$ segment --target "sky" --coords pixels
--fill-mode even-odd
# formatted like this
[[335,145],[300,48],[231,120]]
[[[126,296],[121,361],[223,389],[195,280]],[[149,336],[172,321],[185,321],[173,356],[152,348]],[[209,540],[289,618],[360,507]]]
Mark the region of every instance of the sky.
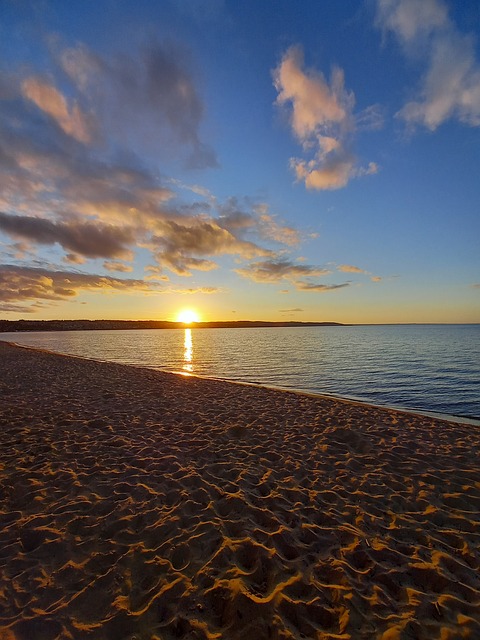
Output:
[[194,309],[202,320],[334,321],[347,323],[444,322],[480,322],[480,11],[479,1],[409,0],[264,0],[116,0],[48,1],[0,0],[0,317],[7,319],[123,319],[176,320],[181,310]]

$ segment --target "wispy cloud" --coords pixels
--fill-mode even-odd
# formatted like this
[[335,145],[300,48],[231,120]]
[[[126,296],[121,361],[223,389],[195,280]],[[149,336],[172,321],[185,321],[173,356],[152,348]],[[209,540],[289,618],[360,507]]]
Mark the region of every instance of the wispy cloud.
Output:
[[22,93],[26,98],[34,103],[37,107],[50,116],[61,128],[66,134],[73,137],[80,142],[87,143],[91,142],[93,133],[91,124],[88,118],[75,102],[69,109],[66,98],[53,86],[37,77],[29,77],[22,82]]
[[[336,66],[332,71],[329,83],[321,72],[311,69],[304,69],[303,51],[299,46],[289,48],[285,53],[280,63],[273,73],[274,85],[278,92],[277,103],[280,107],[291,106],[291,124],[293,132],[302,145],[304,152],[310,154],[310,159],[302,158],[292,158],[289,163],[298,180],[303,181],[308,189],[328,190],[337,189],[345,186],[353,177],[375,173],[379,170],[376,163],[370,162],[367,167],[360,167],[351,149],[351,142],[356,126],[356,118],[353,112],[355,102],[354,93],[346,90],[343,71]],[[375,107],[370,107],[367,119],[370,124],[375,120],[379,123],[380,117]]]
[[190,295],[193,294],[204,294],[209,295],[218,293],[223,290],[218,287],[188,287],[184,288],[178,287],[170,289],[166,292],[173,293],[177,293]]
[[272,260],[263,260],[254,262],[244,268],[237,269],[236,272],[243,277],[247,278],[260,283],[277,283],[283,280],[294,282],[303,277],[320,276],[327,275],[331,272],[324,268],[307,265],[298,265],[287,259],[276,259]]
[[[325,284],[312,281],[312,278],[329,275],[331,272],[327,269],[317,266],[302,264],[296,264],[289,260],[284,258],[278,258],[271,260],[262,260],[254,262],[247,266],[236,270],[237,273],[243,277],[258,283],[270,284],[288,281],[299,291],[322,292],[330,291],[349,286],[349,283],[335,284]],[[288,290],[282,290],[281,293],[288,293]]]
[[441,0],[377,0],[377,24],[385,33],[392,32],[396,37],[409,57],[416,57],[424,62],[424,72],[415,97],[404,105],[397,115],[411,127],[421,125],[433,131],[445,121],[452,118],[470,126],[480,126],[480,63],[476,58],[474,37],[470,34],[462,34],[449,16],[446,4]]
[[57,61],[80,92],[87,104],[93,102],[97,116],[106,135],[121,139],[128,146],[140,141],[144,148],[158,150],[167,143],[172,153],[178,143],[189,146],[190,152],[186,162],[194,168],[216,167],[217,161],[213,149],[200,138],[200,127],[204,114],[204,105],[195,83],[188,52],[178,44],[167,44],[153,41],[148,45],[107,58],[94,54],[83,45],[55,50]]
[[297,289],[303,291],[316,292],[321,293],[333,291],[344,288],[350,286],[350,283],[345,283],[329,285],[324,284],[320,283],[313,283],[302,281],[298,281],[296,284]]

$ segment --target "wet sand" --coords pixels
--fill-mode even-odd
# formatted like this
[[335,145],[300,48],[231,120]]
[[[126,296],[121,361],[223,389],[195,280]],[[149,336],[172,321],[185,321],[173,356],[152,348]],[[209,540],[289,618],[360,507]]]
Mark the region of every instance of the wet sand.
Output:
[[92,639],[97,640],[243,639],[374,639],[383,640],[480,638],[480,428],[345,401],[170,374],[115,364],[90,361],[0,343],[0,640]]

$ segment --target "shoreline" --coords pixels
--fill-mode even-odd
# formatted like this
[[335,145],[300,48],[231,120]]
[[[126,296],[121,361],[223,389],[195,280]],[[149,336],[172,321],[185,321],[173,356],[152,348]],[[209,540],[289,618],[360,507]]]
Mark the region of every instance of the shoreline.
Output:
[[0,479],[5,498],[0,514],[0,638],[8,640],[40,640],[133,638],[171,640],[175,638],[289,640],[377,639],[381,640],[478,638],[480,634],[480,430],[467,425],[346,400],[164,372],[147,368],[93,360],[0,341]]
[[378,404],[355,397],[343,396],[339,394],[324,392],[315,392],[302,389],[285,387],[258,382],[247,381],[203,375],[184,371],[163,369],[141,365],[121,363],[114,360],[105,360],[72,354],[66,354],[44,348],[21,344],[16,342],[2,340],[0,332],[0,343],[4,342],[22,348],[36,350],[43,352],[96,362],[115,363],[123,366],[162,372],[185,377],[193,377],[201,379],[210,380],[255,387],[261,387],[269,390],[304,395],[310,397],[332,399],[374,408],[382,408],[418,416],[425,416],[458,424],[468,424],[474,426],[480,426],[480,418],[461,415],[449,414],[415,408],[410,408],[392,404]]

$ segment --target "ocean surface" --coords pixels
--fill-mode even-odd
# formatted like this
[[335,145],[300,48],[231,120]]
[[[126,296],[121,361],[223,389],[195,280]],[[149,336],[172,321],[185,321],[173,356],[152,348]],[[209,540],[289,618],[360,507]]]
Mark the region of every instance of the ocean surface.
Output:
[[0,339],[68,354],[170,371],[345,397],[382,405],[480,419],[480,325],[379,325],[363,326],[225,329],[133,330],[18,333],[0,333]]

